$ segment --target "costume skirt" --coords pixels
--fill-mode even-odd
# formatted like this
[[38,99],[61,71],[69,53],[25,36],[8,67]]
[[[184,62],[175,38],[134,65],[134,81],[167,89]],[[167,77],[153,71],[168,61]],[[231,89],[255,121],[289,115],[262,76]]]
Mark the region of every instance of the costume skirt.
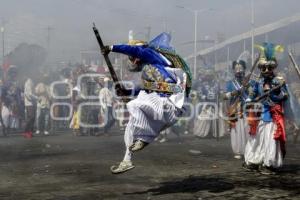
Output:
[[156,92],[148,93],[144,92],[146,91],[141,91],[137,97],[137,98],[131,101],[127,104],[127,108],[130,115],[128,124],[127,124],[124,137],[126,146],[130,146],[135,140],[141,140],[145,142],[150,143],[158,136],[161,131],[173,125],[177,120],[177,118],[180,114],[180,110],[176,108],[174,104],[166,97],[160,97]]
[[248,164],[263,164],[264,166],[277,168],[282,166],[283,162],[283,155],[280,146],[280,141],[276,140],[274,140],[274,133],[276,130],[276,124],[272,122],[268,122],[260,121],[260,122],[257,128],[257,133],[254,135],[250,135],[245,149],[245,162]]

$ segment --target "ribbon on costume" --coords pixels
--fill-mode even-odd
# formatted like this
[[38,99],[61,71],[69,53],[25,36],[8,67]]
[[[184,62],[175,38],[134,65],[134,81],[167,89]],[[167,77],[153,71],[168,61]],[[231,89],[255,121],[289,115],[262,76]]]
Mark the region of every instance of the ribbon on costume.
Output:
[[286,152],[285,148],[286,134],[285,129],[284,118],[283,105],[281,104],[276,104],[273,106],[271,106],[270,110],[273,121],[275,123],[277,127],[275,131],[274,136],[273,136],[275,140],[279,140],[280,142],[280,146],[284,156]]

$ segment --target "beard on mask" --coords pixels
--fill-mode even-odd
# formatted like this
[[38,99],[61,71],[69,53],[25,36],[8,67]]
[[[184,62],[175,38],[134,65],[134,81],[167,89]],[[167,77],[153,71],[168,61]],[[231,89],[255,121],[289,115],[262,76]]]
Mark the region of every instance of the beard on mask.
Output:
[[261,73],[261,76],[266,79],[270,79],[274,77],[274,72],[272,71],[268,71],[270,72]]
[[129,60],[127,62],[127,66],[129,71],[134,72],[140,72],[143,68],[144,64],[142,64],[142,63],[139,59],[135,58],[129,57]]
[[237,72],[236,74],[235,72],[235,77],[240,80],[244,78],[245,76],[245,72]]

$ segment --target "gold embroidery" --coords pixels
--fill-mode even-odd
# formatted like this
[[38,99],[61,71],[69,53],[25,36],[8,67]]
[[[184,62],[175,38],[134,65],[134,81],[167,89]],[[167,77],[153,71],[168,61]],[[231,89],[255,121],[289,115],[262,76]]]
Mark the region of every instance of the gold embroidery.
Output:
[[145,89],[159,92],[170,93],[178,93],[183,91],[181,87],[182,86],[180,86],[176,84],[164,82],[154,82],[143,80],[144,88]]

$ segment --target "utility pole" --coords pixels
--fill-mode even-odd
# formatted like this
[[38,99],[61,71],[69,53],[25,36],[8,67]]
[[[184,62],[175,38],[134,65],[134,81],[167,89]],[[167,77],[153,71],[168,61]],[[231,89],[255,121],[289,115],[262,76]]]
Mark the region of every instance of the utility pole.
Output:
[[151,26],[146,26],[148,27],[145,27],[147,31],[146,32],[145,36],[147,37],[145,38],[148,43],[150,41],[151,33]]
[[0,29],[0,30],[2,34],[2,69],[1,67],[2,73],[2,78],[1,76],[2,80],[4,77],[4,73],[5,57],[5,31],[4,24],[4,20],[2,20],[2,25]]
[[46,28],[47,34],[47,50],[49,54],[50,44],[51,39],[50,41],[51,34],[51,30],[52,31],[55,29],[53,27],[49,26]]
[[164,32],[167,32],[167,21],[165,17],[163,19],[163,27],[164,25],[163,29],[164,27]]
[[47,47],[46,45],[47,57],[46,62],[47,64],[50,60],[50,56],[49,58],[50,54],[50,49],[51,37],[51,33],[54,29],[54,28],[50,26],[46,26],[48,27],[44,28],[46,31],[46,43]]
[[4,32],[5,30],[3,26],[1,27],[2,39],[2,69],[4,67],[4,63],[5,51],[5,41]]
[[193,71],[194,75],[195,80],[197,77],[197,24],[198,14],[198,10],[194,10],[194,73]]
[[197,76],[197,22],[198,14],[204,12],[214,10],[210,8],[206,9],[195,10],[187,7],[177,5],[176,7],[179,8],[184,9],[188,11],[193,13],[194,15],[194,68],[193,70],[194,78],[198,77]]
[[217,70],[217,54],[216,50],[218,49],[216,49],[217,43],[217,41],[215,41],[214,50],[214,70]]
[[254,63],[254,0],[251,0],[251,60],[253,66]]
[[226,75],[227,77],[229,73],[230,75],[230,65],[231,67],[230,58],[230,48],[228,45],[227,50],[227,69],[226,72],[227,70]]

